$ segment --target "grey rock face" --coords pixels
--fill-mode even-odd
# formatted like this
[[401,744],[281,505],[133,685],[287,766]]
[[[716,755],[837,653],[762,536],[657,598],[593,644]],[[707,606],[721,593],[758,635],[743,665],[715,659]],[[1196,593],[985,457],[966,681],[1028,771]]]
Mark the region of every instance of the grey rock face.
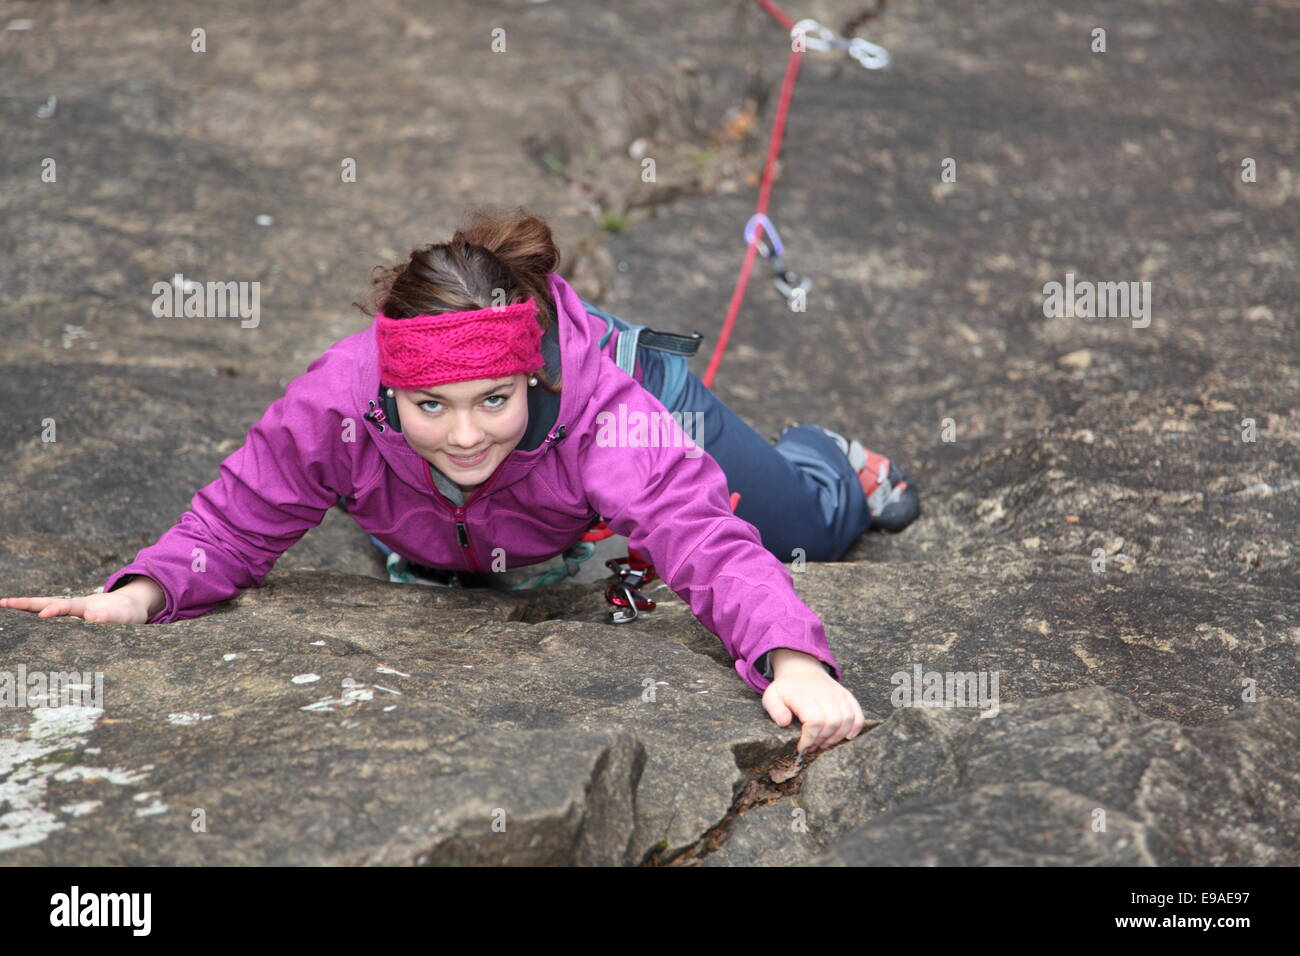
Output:
[[[102,625],[0,609],[0,674],[63,672],[104,693],[97,705],[0,706],[0,864],[771,865],[1300,865],[1300,781],[1300,332],[1295,307],[1296,137],[1286,3],[1115,5],[1108,53],[1088,53],[1090,25],[1017,3],[971,18],[900,4],[858,31],[892,50],[892,69],[869,73],[838,53],[806,54],[770,206],[791,266],[814,281],[805,312],[792,312],[759,261],[714,389],[763,436],[795,421],[823,424],[905,464],[921,483],[923,517],[899,536],[864,535],[841,559],[794,573],[869,720],[860,737],[793,767],[799,728],[774,726],[721,647],[671,591],[631,626],[606,625],[601,564],[624,542],[609,540],[572,583],[532,593],[390,584],[363,531],[337,509],[283,557],[263,585],[205,617],[158,627]],[[545,213],[566,256],[560,268],[583,296],[640,325],[707,336],[691,371],[703,374],[735,281],[789,40],[755,4],[520,5],[506,55],[486,57],[467,40],[475,4],[443,2],[438,16],[339,3],[329,13],[236,0],[222,9],[256,31],[213,38],[202,69],[184,41],[193,25],[162,8],[148,31],[116,3],[45,10],[6,39],[0,163],[0,596],[88,594],[171,525],[291,377],[369,319],[348,305],[365,293],[370,268],[449,237],[466,202],[509,201]],[[179,273],[197,280],[261,282],[261,323],[151,315],[151,286]],[[1069,274],[1083,281],[1150,281],[1150,322],[1045,315],[1045,285]],[[896,707],[900,680],[914,670],[998,676],[998,710]],[[338,64],[379,62],[403,42],[421,53],[400,70],[341,70]],[[357,159],[357,182],[339,181],[342,158]],[[44,156],[58,161],[57,182],[39,179]],[[35,115],[57,88],[57,112]]]

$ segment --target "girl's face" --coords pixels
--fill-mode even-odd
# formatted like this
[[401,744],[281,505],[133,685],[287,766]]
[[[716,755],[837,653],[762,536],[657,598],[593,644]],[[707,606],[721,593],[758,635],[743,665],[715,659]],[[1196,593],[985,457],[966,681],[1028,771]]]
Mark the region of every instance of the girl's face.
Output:
[[[429,389],[411,391],[394,389],[403,435],[410,447],[451,479],[467,494],[488,478],[522,438],[528,426],[527,375],[519,374],[511,377],[480,379],[434,386]],[[474,459],[467,463],[457,459]]]

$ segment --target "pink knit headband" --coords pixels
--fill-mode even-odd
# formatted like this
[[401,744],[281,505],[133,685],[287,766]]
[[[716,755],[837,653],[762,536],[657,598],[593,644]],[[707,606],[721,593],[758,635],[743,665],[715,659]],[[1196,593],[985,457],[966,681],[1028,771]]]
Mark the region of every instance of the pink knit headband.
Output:
[[540,346],[543,333],[536,319],[537,304],[533,298],[524,302],[508,306],[395,319],[376,312],[375,321],[382,384],[405,390],[421,389],[433,385],[535,372],[545,365]]

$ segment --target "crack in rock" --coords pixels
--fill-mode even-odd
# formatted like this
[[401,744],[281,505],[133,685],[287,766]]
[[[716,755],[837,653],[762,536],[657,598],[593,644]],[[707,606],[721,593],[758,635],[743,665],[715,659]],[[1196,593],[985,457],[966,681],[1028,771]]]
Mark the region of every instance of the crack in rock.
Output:
[[[824,754],[848,742],[842,741],[829,748],[806,754],[800,759],[795,750],[797,741],[780,749],[774,760],[769,748],[758,745],[737,745],[733,749],[738,767],[746,774],[746,779],[739,785],[731,806],[721,819],[711,827],[692,845],[670,856],[660,849],[653,850],[641,866],[699,866],[704,857],[717,851],[726,842],[732,824],[738,817],[757,808],[778,802],[787,797],[796,796],[801,790],[803,773]],[[866,733],[880,725],[881,721],[868,720],[855,740],[861,740]]]

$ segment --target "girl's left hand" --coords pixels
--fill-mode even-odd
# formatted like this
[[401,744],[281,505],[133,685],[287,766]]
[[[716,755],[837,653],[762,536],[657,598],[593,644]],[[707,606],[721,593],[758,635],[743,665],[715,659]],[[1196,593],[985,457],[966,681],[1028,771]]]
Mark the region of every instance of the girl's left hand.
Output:
[[800,654],[805,660],[785,660],[779,668],[774,668],[774,679],[762,695],[762,704],[776,725],[786,727],[797,715],[803,730],[797,748],[800,753],[856,737],[865,724],[865,717],[856,699],[846,688],[827,673],[820,661],[808,655]]

